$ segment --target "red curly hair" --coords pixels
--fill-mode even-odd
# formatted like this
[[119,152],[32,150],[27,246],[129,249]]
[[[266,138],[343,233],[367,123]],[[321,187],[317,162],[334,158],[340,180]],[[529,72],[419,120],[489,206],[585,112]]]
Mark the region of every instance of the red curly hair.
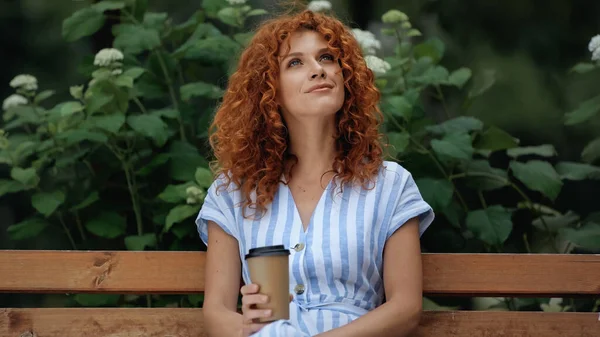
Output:
[[[299,13],[284,15],[263,23],[239,59],[237,70],[230,78],[222,103],[219,107],[210,128],[211,134],[209,139],[216,159],[213,163],[217,175],[222,175],[226,182],[218,187],[227,186],[232,182],[240,189],[243,197],[243,215],[248,207],[263,212],[272,201],[283,176],[290,177],[290,161],[298,160],[289,151],[289,139],[286,127],[276,100],[279,71],[278,55],[280,48],[295,31],[306,29],[320,33],[327,42],[331,52],[335,54],[342,68],[345,88],[345,99],[341,110],[336,113],[337,130],[336,139],[336,154],[333,169],[342,186],[347,183],[360,183],[365,189],[376,175],[383,161],[383,153],[379,128],[382,118],[378,105],[380,94],[374,83],[374,75],[367,66],[358,43],[347,27],[334,17],[305,10]],[[252,192],[256,193],[255,201],[251,199]]]

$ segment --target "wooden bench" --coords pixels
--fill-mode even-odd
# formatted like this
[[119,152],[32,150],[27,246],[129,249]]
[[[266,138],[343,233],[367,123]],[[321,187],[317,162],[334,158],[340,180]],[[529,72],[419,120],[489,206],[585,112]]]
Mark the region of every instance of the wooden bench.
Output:
[[[0,251],[0,292],[11,293],[100,293],[123,294],[167,294],[200,293],[204,290],[204,271],[205,255],[201,252],[113,252],[51,251]],[[424,272],[424,294],[430,296],[501,296],[524,297],[586,297],[598,298],[600,294],[600,255],[522,255],[500,254],[423,254]],[[203,336],[202,310],[195,308],[0,308],[0,337],[18,337],[35,336],[40,337],[125,336],[130,337]],[[416,336],[497,337],[600,337],[599,313],[486,311],[425,311]]]

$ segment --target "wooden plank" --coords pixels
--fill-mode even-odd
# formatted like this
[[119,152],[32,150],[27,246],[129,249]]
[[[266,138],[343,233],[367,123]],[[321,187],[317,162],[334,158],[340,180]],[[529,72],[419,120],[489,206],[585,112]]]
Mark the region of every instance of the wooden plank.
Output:
[[528,296],[543,297],[561,297],[596,296],[600,295],[600,255],[525,254],[423,254],[424,292],[429,295],[486,296],[507,296],[524,297]]
[[83,336],[106,337],[163,337],[188,336],[205,337],[201,309],[171,308],[154,309],[150,308],[121,309],[63,308],[53,309],[47,308],[35,309],[0,309],[0,337],[29,337],[33,336],[42,337],[79,337]]
[[[80,337],[86,335],[98,337],[171,337],[204,336],[201,309],[167,308],[121,308],[115,309],[65,308],[45,309],[0,309],[0,337],[19,337],[28,332],[41,337]],[[502,312],[442,311],[440,312],[424,312],[416,337],[474,337],[596,337],[600,335],[600,323],[597,313],[554,313],[532,312]]]
[[123,294],[136,293],[197,293],[204,291],[204,254],[200,252],[153,252],[149,251],[139,252],[117,251],[12,251],[0,251],[0,292],[55,293],[119,293]]
[[[51,251],[0,251],[0,292],[61,293],[196,293],[204,291],[204,274],[205,252],[157,252],[97,251],[93,252]],[[520,296],[555,297],[600,296],[600,255],[500,254],[423,254],[424,290],[425,295],[488,296]]]

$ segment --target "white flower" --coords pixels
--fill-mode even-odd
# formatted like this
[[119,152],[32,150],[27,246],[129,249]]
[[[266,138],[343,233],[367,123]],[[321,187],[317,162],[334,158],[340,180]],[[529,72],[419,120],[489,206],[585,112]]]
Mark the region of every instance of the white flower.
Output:
[[316,0],[312,1],[308,4],[307,9],[314,12],[321,12],[332,9],[332,5],[329,1],[321,0]]
[[600,49],[600,34],[595,36],[590,40],[588,47],[589,51],[593,53],[597,50]]
[[120,50],[112,48],[106,48],[99,51],[95,56],[94,65],[99,66],[109,66],[116,62],[123,60],[124,56]]
[[593,53],[592,57],[592,61],[600,61],[600,47],[596,49]]
[[186,190],[187,200],[186,198],[186,203],[189,204],[195,204],[200,202],[203,201],[206,195],[204,191],[198,187],[196,186],[189,186]]
[[389,11],[382,15],[382,21],[385,23],[399,23],[408,20],[408,16],[404,13],[398,10],[389,10]]
[[358,29],[352,29],[352,32],[355,37],[360,45],[363,51],[367,55],[373,55],[376,53],[376,49],[381,49],[381,45],[380,41],[378,41],[373,33],[369,31],[365,31]]
[[367,64],[367,65],[374,73],[379,74],[384,74],[391,69],[391,65],[387,62],[375,56],[371,55],[368,55],[364,57]]
[[17,94],[13,94],[4,100],[2,105],[2,109],[6,111],[7,110],[12,107],[14,107],[20,105],[26,105],[28,102],[27,98],[21,95]]
[[22,88],[29,91],[33,91],[37,90],[38,86],[37,78],[31,75],[25,74],[20,74],[11,80],[10,85],[12,87],[18,89],[18,88]]
[[246,0],[226,0],[229,4],[233,6],[234,5],[241,5],[246,3]]
[[123,70],[121,69],[113,69],[111,73],[116,76],[117,75],[119,75],[123,73]]

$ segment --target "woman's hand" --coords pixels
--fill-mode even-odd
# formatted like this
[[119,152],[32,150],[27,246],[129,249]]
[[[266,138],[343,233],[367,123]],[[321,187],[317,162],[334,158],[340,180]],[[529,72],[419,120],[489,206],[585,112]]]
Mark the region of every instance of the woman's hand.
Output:
[[250,285],[245,285],[241,288],[243,321],[242,337],[247,337],[257,332],[264,327],[267,323],[256,323],[256,319],[269,317],[273,314],[271,310],[257,309],[255,305],[268,303],[268,296],[259,294],[259,286],[255,284],[248,284]]

